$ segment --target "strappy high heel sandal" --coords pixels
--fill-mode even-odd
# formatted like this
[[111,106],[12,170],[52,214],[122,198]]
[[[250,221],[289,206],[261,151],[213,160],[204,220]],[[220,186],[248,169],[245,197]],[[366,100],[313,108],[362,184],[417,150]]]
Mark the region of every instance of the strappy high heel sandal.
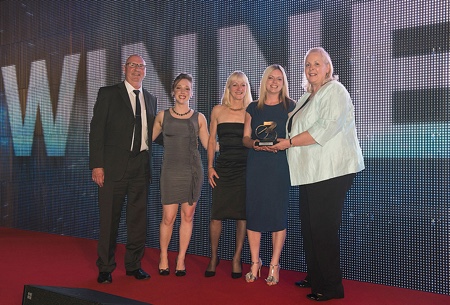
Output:
[[247,283],[249,283],[253,282],[258,279],[259,276],[260,278],[262,262],[260,258],[258,262],[251,262],[251,267],[256,264],[258,265],[258,275],[256,276],[253,274],[251,269],[250,268],[250,272],[247,273],[245,277]]
[[[279,274],[280,268],[281,268],[279,264],[275,265],[270,264],[269,276],[268,276],[266,280],[267,284],[267,285],[272,286],[278,284],[279,280]],[[275,267],[278,267],[278,275],[276,278],[275,275]]]

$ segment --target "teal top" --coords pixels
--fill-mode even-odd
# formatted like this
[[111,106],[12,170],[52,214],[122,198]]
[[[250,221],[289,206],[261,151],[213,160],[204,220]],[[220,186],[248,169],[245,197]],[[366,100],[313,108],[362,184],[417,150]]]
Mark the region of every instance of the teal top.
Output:
[[287,134],[291,138],[307,130],[317,143],[306,146],[298,146],[287,149],[287,157],[290,171],[291,185],[300,185],[313,183],[361,171],[365,168],[361,149],[357,137],[354,114],[354,108],[349,94],[345,87],[338,81],[334,80],[324,84],[311,99],[300,111],[296,112],[309,97],[311,93],[305,93],[298,102],[295,109],[289,115],[288,123],[293,115],[291,132]]

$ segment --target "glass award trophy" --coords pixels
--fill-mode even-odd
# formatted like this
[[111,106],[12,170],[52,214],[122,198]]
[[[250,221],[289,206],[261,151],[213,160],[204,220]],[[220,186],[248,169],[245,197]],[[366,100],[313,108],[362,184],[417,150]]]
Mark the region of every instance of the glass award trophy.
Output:
[[255,134],[259,141],[254,145],[261,146],[270,146],[275,144],[278,143],[277,138],[277,133],[275,130],[276,126],[277,126],[276,122],[272,121],[267,121],[255,128]]

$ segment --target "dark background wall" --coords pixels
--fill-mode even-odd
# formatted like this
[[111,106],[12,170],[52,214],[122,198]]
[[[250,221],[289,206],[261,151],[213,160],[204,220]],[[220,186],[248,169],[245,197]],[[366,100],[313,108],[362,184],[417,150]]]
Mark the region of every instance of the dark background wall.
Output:
[[[95,239],[98,233],[97,191],[88,168],[88,144],[89,124],[98,87],[122,81],[121,65],[129,54],[138,53],[143,55],[148,65],[144,86],[159,97],[158,110],[170,107],[170,84],[175,75],[183,70],[195,76],[195,91],[191,106],[209,117],[212,107],[219,103],[226,77],[235,69],[243,70],[250,79],[253,96],[257,99],[260,78],[265,67],[277,62],[287,69],[291,97],[297,100],[303,92],[301,86],[303,56],[309,48],[320,45],[329,51],[340,80],[349,90],[354,102],[358,133],[365,158],[366,170],[358,175],[345,204],[341,234],[343,272],[346,278],[446,294],[450,294],[449,269],[450,246],[449,205],[449,41],[450,23],[448,1],[117,1],[24,1],[0,0],[0,225],[10,227]],[[281,262],[283,268],[306,271],[298,215],[298,188],[291,188],[288,235]],[[211,194],[206,178],[195,217],[194,232],[188,253],[200,255],[209,255],[208,230]],[[157,247],[160,216],[159,180],[155,178],[149,198],[148,247]],[[222,259],[231,259],[233,250],[233,221],[226,223],[220,250]],[[154,145],[154,177],[159,176],[163,148]],[[269,261],[270,240],[267,234],[263,237],[262,260]],[[170,249],[176,252],[178,235],[175,229]],[[121,222],[120,241],[125,242],[125,225]],[[249,263],[249,251],[246,245],[244,257]],[[201,149],[205,169],[207,154]]]

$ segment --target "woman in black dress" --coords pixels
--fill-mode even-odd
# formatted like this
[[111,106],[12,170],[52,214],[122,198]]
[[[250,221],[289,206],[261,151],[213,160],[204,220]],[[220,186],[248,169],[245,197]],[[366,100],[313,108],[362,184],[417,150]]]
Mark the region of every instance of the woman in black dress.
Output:
[[[235,71],[228,77],[221,103],[213,108],[211,115],[210,134],[208,145],[208,178],[212,189],[212,202],[210,228],[211,258],[204,277],[214,277],[216,267],[219,263],[218,246],[222,228],[222,220],[231,219],[236,221],[236,237],[235,252],[233,256],[231,278],[238,278],[242,277],[241,255],[246,232],[245,207],[246,186],[245,175],[248,149],[242,145],[242,141],[246,106],[252,101],[249,82],[245,74],[240,71]],[[217,135],[219,140],[220,153],[214,165],[217,143]]]

